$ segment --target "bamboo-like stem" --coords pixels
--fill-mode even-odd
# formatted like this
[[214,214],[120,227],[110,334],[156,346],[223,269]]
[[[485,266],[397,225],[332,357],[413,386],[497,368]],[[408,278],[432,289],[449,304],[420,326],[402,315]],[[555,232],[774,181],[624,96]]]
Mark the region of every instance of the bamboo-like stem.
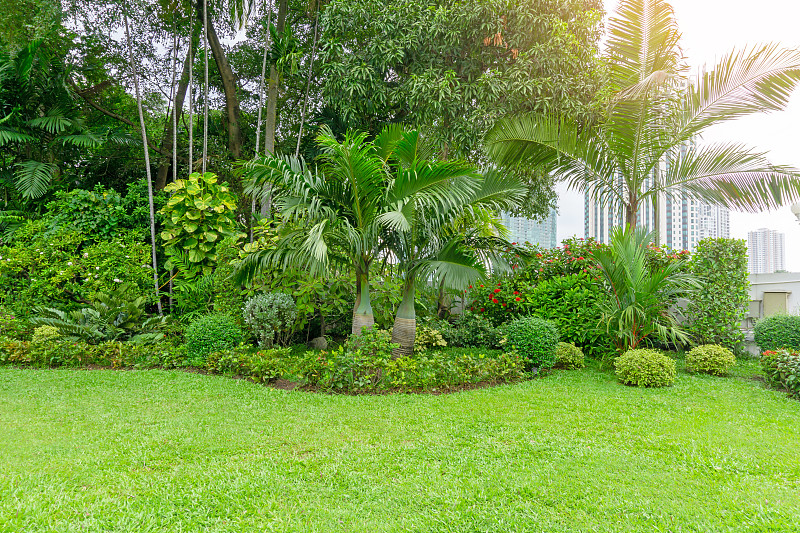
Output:
[[207,156],[208,132],[208,85],[209,81],[208,64],[208,27],[207,0],[203,0],[203,23],[204,45],[204,109],[203,144],[202,174],[206,174]]
[[153,277],[156,301],[159,315],[163,314],[160,297],[158,279],[155,228],[155,219],[153,195],[153,187],[146,128],[143,112],[141,95],[139,86],[138,71],[135,64],[129,27],[127,13],[124,13],[124,19],[126,35],[126,39],[129,52],[129,61],[134,79],[135,94],[136,98],[144,151],[144,155],[148,188],[148,196],[150,220],[151,245],[152,259]]

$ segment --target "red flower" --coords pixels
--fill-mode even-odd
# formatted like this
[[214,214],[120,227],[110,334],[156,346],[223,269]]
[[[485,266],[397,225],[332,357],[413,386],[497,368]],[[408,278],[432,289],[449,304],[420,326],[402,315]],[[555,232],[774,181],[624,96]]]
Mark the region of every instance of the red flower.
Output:
[[521,299],[522,298],[519,297],[515,298],[515,301],[521,301]]
[[471,285],[469,285],[469,289],[472,289],[474,287]]
[[484,312],[484,310],[486,309],[482,308],[481,307],[480,312]]
[[485,285],[480,285],[481,288],[485,287],[483,286]]
[[495,289],[494,292],[495,293],[500,293],[501,291],[501,289],[497,288],[499,289]]
[[517,295],[519,294],[519,291],[513,291],[515,292],[512,294]]
[[508,304],[505,303],[503,303],[502,306],[504,307]]
[[492,298],[491,302],[492,301],[494,303],[499,303],[499,302],[496,298]]
[[501,283],[498,283],[497,286],[500,287],[501,287]]
[[584,260],[584,257],[580,256],[582,257],[577,258],[580,260]]

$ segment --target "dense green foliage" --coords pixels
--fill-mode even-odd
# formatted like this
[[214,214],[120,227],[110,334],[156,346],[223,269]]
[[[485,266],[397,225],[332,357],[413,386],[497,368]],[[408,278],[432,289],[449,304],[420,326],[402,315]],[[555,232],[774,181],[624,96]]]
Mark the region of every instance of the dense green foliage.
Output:
[[445,323],[441,324],[440,329],[443,339],[451,346],[481,348],[487,348],[491,349],[500,347],[500,343],[502,336],[499,332],[483,314],[466,311],[456,318],[453,324]]
[[749,287],[747,249],[744,240],[728,239],[704,239],[699,242],[690,262],[690,270],[699,283],[699,288],[689,301],[686,310],[687,325],[686,329],[696,344],[720,344],[737,353],[743,353],[744,333],[740,325],[746,313],[749,300]]
[[226,314],[217,313],[204,316],[195,320],[185,330],[186,348],[189,358],[196,361],[203,361],[210,353],[235,347],[244,341],[244,334],[233,318]]
[[236,198],[225,183],[219,184],[216,174],[210,173],[202,174],[194,173],[187,180],[181,179],[166,186],[164,190],[172,195],[161,212],[164,217],[164,228],[160,235],[164,245],[164,250],[169,259],[167,266],[176,268],[188,279],[201,274],[209,275],[213,270],[218,260],[218,245],[226,238],[236,234],[237,224],[235,218]]
[[284,293],[276,292],[274,293],[258,294],[252,297],[245,302],[243,313],[244,321],[251,329],[254,335],[258,339],[259,345],[265,348],[271,348],[274,342],[282,346],[287,346],[297,321],[297,307],[292,297]]
[[784,349],[765,351],[761,356],[761,365],[766,381],[774,387],[782,389],[786,391],[790,397],[800,398],[800,355],[797,351]]
[[556,349],[556,360],[554,368],[558,368],[570,370],[583,368],[585,366],[584,355],[583,351],[572,343],[559,342]]
[[506,336],[507,346],[516,351],[523,359],[528,369],[548,370],[553,367],[556,362],[556,351],[559,340],[559,333],[555,325],[550,321],[536,317],[521,317],[510,322],[504,329]]
[[763,318],[757,321],[754,328],[754,340],[761,351],[776,350],[783,348],[787,348],[793,350],[800,350],[800,316],[796,315],[780,314]]
[[663,387],[670,386],[675,382],[676,366],[674,360],[658,351],[649,349],[630,349],[616,359],[614,363],[617,376],[622,383],[641,387]]
[[694,347],[686,355],[686,368],[696,372],[706,373],[719,376],[727,375],[729,371],[736,363],[736,359],[732,351],[724,346],[709,344]]

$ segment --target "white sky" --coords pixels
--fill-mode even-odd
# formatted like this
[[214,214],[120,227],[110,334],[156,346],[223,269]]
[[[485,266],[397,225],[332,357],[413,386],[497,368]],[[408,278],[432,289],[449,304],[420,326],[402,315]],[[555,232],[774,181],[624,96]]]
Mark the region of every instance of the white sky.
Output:
[[[695,69],[704,64],[713,65],[718,57],[734,47],[770,42],[778,42],[787,47],[800,47],[800,2],[792,0],[671,0],[682,36],[682,47],[690,65]],[[703,139],[708,142],[725,141],[738,141],[768,152],[772,163],[800,167],[800,89],[795,95],[786,111],[772,114],[748,117],[708,129]],[[800,271],[800,227],[787,206],[779,210],[757,214],[731,213],[731,237],[747,239],[747,231],[764,227],[781,231],[786,235],[786,269],[795,272]],[[583,236],[583,196],[559,186],[559,203],[558,240],[573,235]],[[616,0],[604,0],[606,11],[612,13],[616,5]]]

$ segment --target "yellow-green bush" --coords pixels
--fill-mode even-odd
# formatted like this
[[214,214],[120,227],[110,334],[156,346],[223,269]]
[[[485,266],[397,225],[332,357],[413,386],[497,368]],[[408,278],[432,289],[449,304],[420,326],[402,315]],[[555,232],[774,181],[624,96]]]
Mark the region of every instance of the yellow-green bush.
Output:
[[622,383],[643,387],[661,387],[673,385],[675,377],[675,363],[673,359],[654,350],[646,349],[631,349],[615,360],[616,374]]
[[34,331],[31,342],[34,344],[39,344],[58,339],[61,335],[59,329],[54,326],[48,326],[46,325],[35,328]]
[[559,342],[556,349],[556,361],[555,368],[570,369],[576,369],[583,368],[585,365],[583,351],[573,343]]
[[686,363],[687,369],[697,372],[720,376],[727,374],[729,369],[736,364],[736,360],[732,351],[722,346],[714,344],[699,345],[686,354]]

